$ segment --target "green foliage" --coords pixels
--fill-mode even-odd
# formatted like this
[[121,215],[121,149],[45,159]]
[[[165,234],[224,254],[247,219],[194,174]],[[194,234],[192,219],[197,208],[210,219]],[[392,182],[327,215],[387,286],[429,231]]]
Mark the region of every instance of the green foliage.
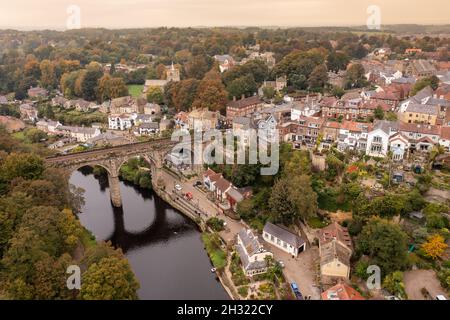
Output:
[[218,269],[218,270],[222,270],[226,266],[227,260],[227,255],[225,251],[221,247],[221,241],[219,236],[215,233],[212,234],[208,233],[202,233],[202,239],[205,245],[206,250],[213,263],[214,267]]
[[365,72],[364,67],[360,64],[353,64],[348,68],[345,81],[345,87],[348,89],[357,88],[361,88],[367,86],[368,83],[365,77]]
[[252,96],[256,91],[257,93],[257,85],[252,75],[246,75],[235,79],[228,84],[226,88],[228,92],[229,95],[228,95],[230,99],[234,97],[240,99],[242,95],[247,96],[247,97]]
[[377,218],[372,218],[363,228],[361,233],[358,239],[357,246],[359,252],[368,255],[373,263],[373,264],[379,265],[384,275],[405,268],[407,264],[407,260],[406,256],[407,252],[407,236],[401,229],[399,226],[385,220]]
[[101,259],[98,263],[93,263],[83,275],[82,280],[83,284],[80,293],[81,300],[134,300],[138,298],[136,293],[139,288],[139,285],[126,259],[113,256]]
[[164,98],[163,91],[158,87],[149,87],[147,91],[147,101],[151,103],[160,104],[161,104],[164,102]]
[[438,77],[434,76],[432,76],[430,77],[421,79],[416,82],[411,91],[410,94],[412,96],[416,95],[418,92],[425,88],[429,86],[434,90],[436,90],[438,88],[439,84],[440,81]]
[[395,295],[403,299],[407,299],[407,295],[405,289],[405,287],[403,281],[403,272],[397,271],[394,272],[386,276],[383,282],[383,287],[390,292]]
[[206,223],[212,230],[216,232],[220,232],[224,230],[225,229],[223,220],[215,217],[211,217],[213,218],[208,219]]
[[149,168],[149,164],[145,162],[142,158],[135,158],[130,160],[126,163],[120,168],[120,174],[121,178],[134,184],[142,188],[151,189],[152,187],[151,173],[144,168]]
[[269,201],[269,205],[271,209],[272,219],[276,222],[281,222],[288,225],[292,224],[300,220],[305,221],[310,217],[315,215],[317,210],[317,194],[312,190],[310,177],[305,175],[298,176],[284,177],[278,180],[272,189],[272,193]]

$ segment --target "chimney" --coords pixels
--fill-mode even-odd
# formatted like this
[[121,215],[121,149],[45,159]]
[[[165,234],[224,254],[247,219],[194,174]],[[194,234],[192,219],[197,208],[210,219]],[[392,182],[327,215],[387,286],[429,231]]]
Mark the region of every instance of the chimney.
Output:
[[236,96],[233,96],[233,101],[236,101]]
[[242,94],[241,99],[245,99],[245,94]]

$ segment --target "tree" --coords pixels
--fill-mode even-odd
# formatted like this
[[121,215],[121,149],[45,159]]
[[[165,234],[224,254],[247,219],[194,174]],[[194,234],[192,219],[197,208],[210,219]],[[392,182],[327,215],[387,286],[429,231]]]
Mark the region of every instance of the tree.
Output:
[[43,140],[47,139],[47,133],[43,131],[36,128],[30,128],[24,131],[25,138],[26,137],[30,142],[35,143],[41,142]]
[[139,285],[133,273],[127,260],[112,256],[100,260],[100,261],[89,266],[88,270],[83,274],[82,281],[83,285],[80,292],[81,299],[88,300],[133,300],[137,299],[137,290],[139,289]]
[[358,251],[369,256],[374,264],[379,265],[385,275],[395,271],[404,269],[407,264],[407,236],[401,229],[399,226],[388,221],[378,218],[372,218],[363,228],[359,237],[357,245]]
[[212,65],[212,61],[208,56],[204,55],[198,55],[191,57],[187,63],[185,65],[186,74],[188,78],[193,78],[199,80],[201,80],[210,69]]
[[417,94],[420,91],[429,86],[430,87],[434,90],[436,90],[438,88],[440,80],[439,79],[437,76],[432,76],[430,77],[421,79],[416,82],[411,91],[410,95],[413,96]]
[[365,86],[367,85],[367,81],[365,77],[365,70],[364,68],[361,64],[357,63],[359,64],[354,64],[350,66],[347,70],[345,81],[345,87],[348,89],[356,88],[360,88]]
[[257,85],[252,75],[246,75],[236,79],[229,83],[229,84],[226,88],[229,94],[229,98],[236,97],[241,97],[242,95],[247,96],[252,96],[257,90]]
[[56,83],[55,64],[48,60],[43,60],[40,65],[41,75],[41,82],[42,86],[49,89],[53,89]]
[[322,64],[315,67],[308,79],[309,87],[312,90],[321,90],[327,85],[328,81],[328,71],[325,65]]
[[224,111],[227,103],[227,93],[222,83],[218,81],[204,79],[200,83],[197,92],[197,94],[192,106],[194,108],[206,108],[211,111]]
[[0,168],[0,174],[5,180],[10,181],[15,178],[20,177],[26,179],[37,179],[41,176],[44,171],[44,166],[42,158],[34,154],[12,153],[6,158],[4,162]]
[[300,220],[305,221],[316,213],[317,209],[317,194],[312,190],[310,177],[306,175],[283,177],[277,181],[272,189],[271,196],[269,200],[269,206],[271,210],[272,216],[275,222],[281,222],[289,225],[299,221]]
[[350,61],[350,58],[345,53],[337,52],[333,52],[328,56],[327,60],[327,64],[328,70],[335,72],[337,72],[341,70],[346,70],[348,65]]
[[374,112],[374,117],[379,120],[383,120],[385,116],[384,114],[384,110],[379,106],[378,105]]
[[398,296],[403,299],[407,299],[407,294],[406,294],[404,285],[403,280],[403,272],[399,271],[396,271],[386,276],[383,282],[383,287],[387,290],[393,294]]
[[263,88],[263,92],[264,98],[269,100],[275,98],[276,90],[272,87],[267,86]]
[[147,101],[151,103],[161,104],[164,102],[164,98],[163,91],[158,87],[149,87],[147,91]]
[[98,82],[103,75],[103,70],[102,72],[101,66],[95,63],[88,64],[88,66],[81,81],[81,92],[83,99],[89,101],[93,101],[97,99],[98,86]]
[[441,258],[444,254],[444,253],[448,246],[445,242],[445,239],[440,235],[436,234],[428,238],[427,242],[423,244],[422,244],[421,248],[424,252],[425,256],[429,257],[433,259],[437,259]]
[[199,85],[200,81],[195,79],[186,79],[176,83],[175,88],[172,92],[172,100],[175,107],[177,111],[186,111],[190,110],[195,98],[197,93],[197,89]]

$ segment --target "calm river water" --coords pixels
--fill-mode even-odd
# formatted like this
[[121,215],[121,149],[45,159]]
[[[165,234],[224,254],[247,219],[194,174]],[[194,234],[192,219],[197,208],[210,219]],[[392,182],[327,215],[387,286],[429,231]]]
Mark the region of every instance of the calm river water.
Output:
[[82,224],[94,234],[98,240],[110,240],[114,246],[122,248],[130,263],[140,283],[141,287],[138,293],[140,299],[168,299],[172,300],[199,299],[228,299],[228,295],[214,275],[210,270],[212,266],[201,240],[201,235],[195,223],[170,206],[150,190],[143,190],[121,181],[121,188],[123,208],[115,208],[111,205],[108,187],[107,179],[93,177],[91,168],[84,168],[72,174],[70,183],[85,190],[85,205],[79,217]]

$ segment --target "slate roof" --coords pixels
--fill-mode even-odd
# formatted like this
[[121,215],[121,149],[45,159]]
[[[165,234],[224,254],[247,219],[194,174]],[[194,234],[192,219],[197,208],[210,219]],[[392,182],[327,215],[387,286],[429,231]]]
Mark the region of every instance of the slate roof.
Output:
[[305,242],[302,238],[283,227],[267,222],[265,226],[264,227],[263,231],[289,244],[295,248],[300,248]]

